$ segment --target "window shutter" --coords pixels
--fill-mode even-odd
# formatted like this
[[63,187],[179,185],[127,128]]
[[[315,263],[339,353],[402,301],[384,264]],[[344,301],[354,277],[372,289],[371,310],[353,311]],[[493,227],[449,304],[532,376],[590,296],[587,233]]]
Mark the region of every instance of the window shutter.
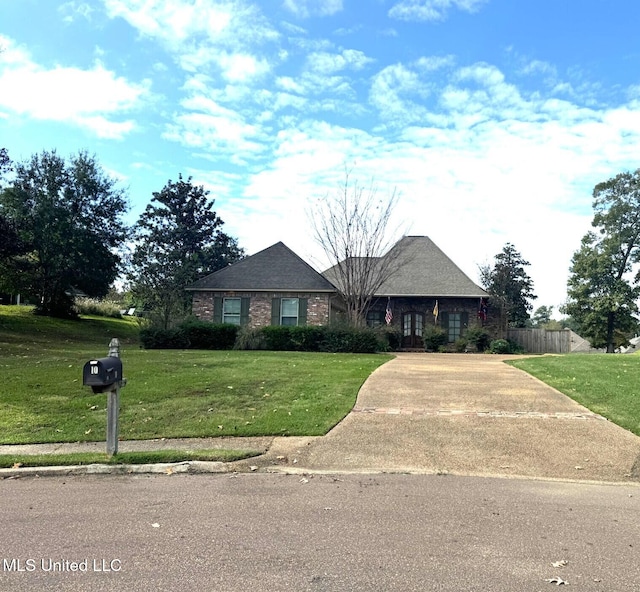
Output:
[[280,325],[280,314],[281,298],[272,298],[271,319],[271,325],[276,326]]
[[213,323],[222,323],[222,318],[223,298],[214,296],[213,301]]
[[467,330],[469,326],[469,313],[467,312],[462,312],[461,315],[461,335],[465,335],[464,334]]
[[449,336],[448,338],[449,330],[449,313],[447,312],[441,312],[439,316],[440,320],[440,326],[447,334],[447,342],[449,338]]
[[302,326],[307,324],[307,318],[308,298],[298,298],[298,326]]
[[240,323],[242,327],[248,324],[249,320],[250,298],[248,297],[242,297],[241,300],[241,306]]

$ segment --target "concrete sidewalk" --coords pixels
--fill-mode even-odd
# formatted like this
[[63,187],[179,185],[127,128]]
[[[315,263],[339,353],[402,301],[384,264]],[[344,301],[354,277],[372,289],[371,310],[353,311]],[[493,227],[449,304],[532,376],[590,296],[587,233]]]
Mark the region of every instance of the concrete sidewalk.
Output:
[[[506,356],[403,353],[374,372],[361,388],[354,410],[326,436],[301,438],[218,438],[119,442],[119,451],[175,449],[189,450],[225,448],[262,451],[260,456],[233,463],[203,463],[191,465],[202,471],[264,470],[294,472],[404,472],[523,477],[614,482],[640,482],[640,438],[594,414],[562,394],[525,373],[502,363]],[[0,454],[40,454],[84,451],[103,452],[105,443],[78,443],[17,446],[0,446]],[[16,473],[0,469],[0,477],[27,471],[19,468]]]

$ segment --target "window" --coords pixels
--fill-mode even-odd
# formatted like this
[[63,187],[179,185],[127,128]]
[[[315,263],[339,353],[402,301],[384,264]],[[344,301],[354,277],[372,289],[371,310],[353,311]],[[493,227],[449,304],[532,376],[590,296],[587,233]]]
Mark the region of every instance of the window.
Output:
[[286,326],[294,326],[298,325],[299,298],[281,298],[281,307],[280,324]]
[[287,326],[302,326],[307,324],[307,312],[308,298],[281,298],[277,297],[272,299],[271,314],[271,325],[274,326],[282,325]]
[[223,302],[222,321],[223,323],[227,323],[239,325],[241,324],[241,298],[224,298]]
[[370,311],[367,313],[366,322],[367,326],[372,328],[380,326],[384,324],[384,317],[385,313],[382,311]]
[[461,332],[462,322],[461,313],[449,313],[448,318],[448,342],[455,342],[461,336]]

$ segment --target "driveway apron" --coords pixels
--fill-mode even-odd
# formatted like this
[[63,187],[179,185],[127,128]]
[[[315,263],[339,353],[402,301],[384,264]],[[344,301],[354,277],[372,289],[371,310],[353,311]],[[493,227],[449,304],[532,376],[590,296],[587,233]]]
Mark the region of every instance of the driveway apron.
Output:
[[527,374],[504,363],[507,356],[401,353],[394,359],[376,370],[361,388],[353,411],[325,437],[288,441],[277,437],[268,457],[281,459],[276,464],[295,464],[300,469],[335,471],[444,473],[621,482],[640,482],[640,438],[591,412],[561,393]]

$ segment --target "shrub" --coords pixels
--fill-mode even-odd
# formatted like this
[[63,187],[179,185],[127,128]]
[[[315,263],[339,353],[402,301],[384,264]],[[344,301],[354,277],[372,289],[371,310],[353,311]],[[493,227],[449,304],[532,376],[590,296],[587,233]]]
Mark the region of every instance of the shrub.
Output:
[[259,328],[253,328],[246,326],[245,327],[241,327],[237,334],[236,340],[234,345],[234,349],[241,350],[262,350],[267,349],[265,337],[263,331]]
[[468,342],[466,338],[462,337],[456,340],[454,344],[454,350],[458,353],[462,353],[466,351],[467,350]]
[[401,348],[402,342],[402,333],[399,329],[384,325],[375,329],[375,332],[381,345],[382,351],[397,351]]
[[292,340],[291,339],[291,327],[287,326],[267,326],[261,329],[261,331],[264,337],[266,349],[274,351],[290,351],[294,349]]
[[495,354],[508,354],[512,353],[512,346],[507,340],[503,339],[497,339],[490,342],[489,351]]
[[189,340],[184,330],[180,328],[164,329],[152,327],[141,329],[140,334],[141,345],[146,349],[185,349],[189,348],[190,344]]
[[296,326],[290,327],[290,339],[292,348],[297,351],[319,351],[326,337],[326,328],[320,326],[307,325],[303,326]]
[[438,351],[445,346],[448,340],[448,335],[444,330],[438,327],[429,327],[424,330],[423,337],[425,349],[427,351],[434,352]]
[[482,352],[486,351],[489,347],[491,340],[490,335],[483,329],[479,327],[472,327],[466,331],[464,336],[468,343],[473,344],[478,352]]
[[381,343],[375,331],[371,329],[364,329],[348,327],[333,327],[329,326],[326,329],[324,342],[321,345],[322,351],[337,353],[375,353],[385,348],[384,344]]
[[179,326],[184,332],[190,344],[189,348],[194,349],[225,350],[233,348],[238,334],[239,326],[234,324],[216,323],[190,320]]
[[94,298],[76,298],[75,303],[75,307],[78,313],[82,315],[91,315],[110,318],[121,318],[121,306],[117,303],[111,301],[92,299]]

